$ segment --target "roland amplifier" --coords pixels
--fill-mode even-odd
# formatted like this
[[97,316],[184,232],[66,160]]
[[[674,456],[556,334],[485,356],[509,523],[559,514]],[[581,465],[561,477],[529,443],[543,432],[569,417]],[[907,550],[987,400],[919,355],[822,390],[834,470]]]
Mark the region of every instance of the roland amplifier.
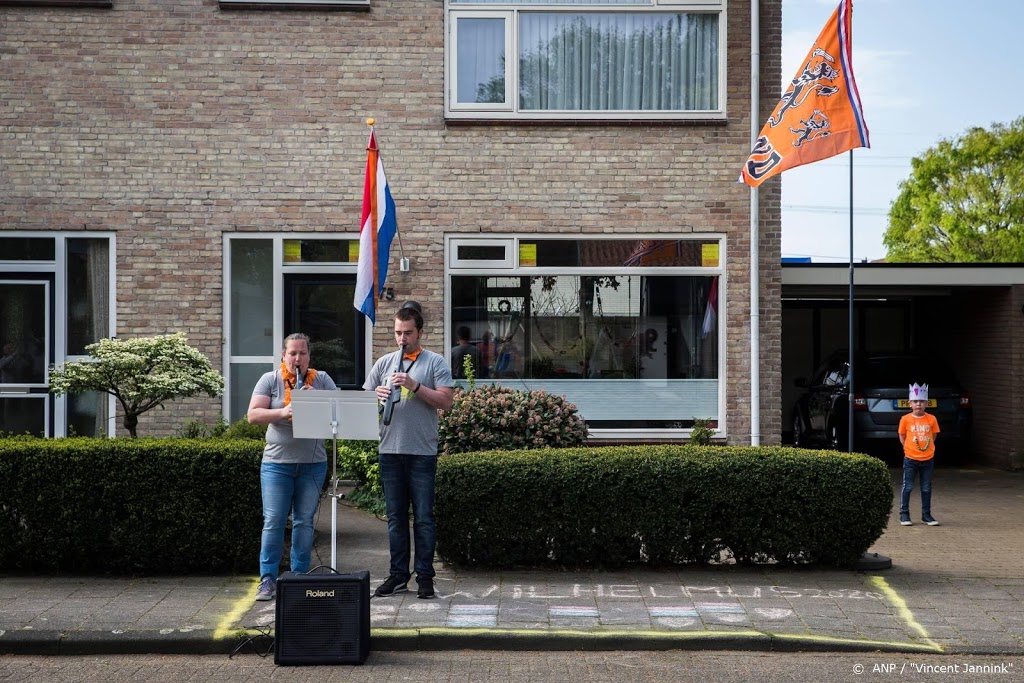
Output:
[[284,573],[277,582],[275,624],[275,665],[362,664],[368,656],[370,632],[369,587],[369,571],[347,574],[325,573],[306,574]]

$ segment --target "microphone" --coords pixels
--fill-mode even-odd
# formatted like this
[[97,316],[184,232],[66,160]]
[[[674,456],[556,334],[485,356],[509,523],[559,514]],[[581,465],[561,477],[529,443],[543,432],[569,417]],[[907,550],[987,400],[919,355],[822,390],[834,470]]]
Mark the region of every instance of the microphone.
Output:
[[[388,386],[392,391],[384,405],[384,411],[382,421],[385,426],[390,425],[393,415],[394,405],[400,401],[401,397],[401,389],[396,389],[389,378]],[[400,349],[397,372],[402,372],[402,368],[406,346],[402,345]]]

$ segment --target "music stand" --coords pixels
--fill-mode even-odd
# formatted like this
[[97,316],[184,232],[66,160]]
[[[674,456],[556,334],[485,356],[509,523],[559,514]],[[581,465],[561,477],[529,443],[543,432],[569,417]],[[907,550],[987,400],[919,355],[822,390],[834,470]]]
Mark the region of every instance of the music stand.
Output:
[[292,392],[292,425],[294,438],[331,439],[333,444],[333,460],[331,497],[332,509],[331,568],[336,571],[337,521],[337,504],[342,495],[338,494],[337,461],[337,438],[356,440],[379,440],[378,405],[376,396],[373,392],[353,390],[306,390]]

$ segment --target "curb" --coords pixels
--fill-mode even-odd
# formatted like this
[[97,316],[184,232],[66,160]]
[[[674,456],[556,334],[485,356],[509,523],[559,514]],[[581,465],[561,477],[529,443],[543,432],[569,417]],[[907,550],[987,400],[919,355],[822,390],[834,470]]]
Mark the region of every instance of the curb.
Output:
[[213,630],[198,630],[190,632],[150,630],[117,632],[113,631],[81,631],[65,632],[53,630],[4,631],[0,637],[0,654],[57,656],[64,655],[181,654],[203,655],[210,654],[228,654],[241,642],[235,638],[214,638]]
[[[371,631],[370,651],[432,651],[477,650],[534,651],[613,651],[714,650],[776,652],[873,652],[939,654],[976,654],[1020,656],[1024,651],[972,646],[947,649],[924,643],[872,641],[838,637],[772,633],[759,631],[677,632],[655,631],[541,631],[520,629],[380,628]],[[212,630],[204,629],[187,632],[145,631],[112,632],[108,631],[9,631],[0,633],[0,654],[49,656],[70,655],[184,654],[199,655],[266,652],[272,650],[272,637],[265,632],[251,629],[234,631],[229,635],[221,635]]]

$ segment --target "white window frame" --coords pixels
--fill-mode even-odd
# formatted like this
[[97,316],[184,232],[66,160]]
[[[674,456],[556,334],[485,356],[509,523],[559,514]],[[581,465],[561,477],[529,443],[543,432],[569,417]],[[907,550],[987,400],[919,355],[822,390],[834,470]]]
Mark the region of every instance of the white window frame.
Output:
[[[509,269],[517,266],[517,253],[515,241],[511,239],[451,239],[448,245],[448,261],[451,269]],[[499,246],[505,248],[505,257],[499,260],[467,259],[460,259],[458,253],[459,246],[469,246],[490,247]]]
[[[50,314],[53,320],[54,354],[54,365],[59,366],[68,361],[87,361],[91,358],[86,355],[70,355],[66,354],[67,340],[67,239],[108,239],[108,337],[116,336],[117,323],[116,286],[117,281],[116,260],[117,249],[116,233],[105,231],[99,232],[71,231],[64,232],[15,230],[3,233],[3,237],[21,237],[51,239],[55,240],[55,258],[51,261],[22,261],[12,260],[0,261],[0,279],[4,272],[37,272],[54,274],[54,306]],[[67,395],[40,394],[44,398],[52,398],[52,403],[47,401],[46,416],[48,428],[52,410],[53,424],[53,436],[59,437],[67,435]],[[107,394],[107,437],[116,436],[117,416],[114,396]],[[47,337],[51,336],[48,319],[47,324]],[[48,370],[45,383],[49,384]]]
[[240,9],[247,10],[304,9],[342,10],[369,11],[371,7],[370,0],[217,0],[221,10],[235,10]]
[[[356,274],[358,264],[353,262],[307,263],[285,263],[284,242],[292,240],[359,240],[359,232],[339,232],[269,233],[224,233],[222,237],[223,269],[222,313],[223,327],[222,370],[226,388],[222,396],[222,415],[229,415],[231,406],[232,366],[236,364],[267,364],[268,370],[273,369],[280,360],[279,344],[286,334],[284,327],[284,275],[289,274]],[[272,242],[273,264],[272,272],[267,276],[273,278],[272,337],[275,346],[268,355],[232,355],[231,302],[231,243],[236,240],[260,240]],[[373,339],[373,325],[366,324],[365,329],[365,353],[364,358],[367,368],[372,367]]]
[[[727,384],[727,355],[726,334],[728,313],[726,256],[728,237],[718,233],[657,233],[589,235],[583,234],[533,234],[519,233],[499,236],[502,241],[512,240],[514,253],[518,255],[520,242],[532,243],[550,239],[601,240],[663,240],[684,239],[690,241],[717,241],[719,245],[719,258],[717,267],[703,266],[677,267],[654,266],[640,267],[521,267],[517,260],[513,267],[486,265],[479,267],[453,267],[450,256],[454,254],[454,244],[486,243],[495,241],[494,235],[476,240],[463,234],[445,234],[444,300],[445,304],[444,317],[443,348],[449,350],[457,343],[452,337],[451,282],[453,276],[518,277],[524,275],[581,275],[696,276],[715,276],[719,277],[717,314],[718,372],[718,424],[713,433],[713,438],[727,438],[726,388]],[[688,438],[693,429],[605,428],[588,429],[588,438],[614,440],[669,439]],[[524,388],[521,381],[511,386],[515,388]],[[449,352],[445,351],[446,358],[450,363]]]
[[[450,119],[481,120],[582,120],[605,121],[654,120],[725,120],[727,110],[727,0],[649,0],[643,4],[600,4],[516,3],[512,0],[499,4],[475,4],[470,1],[455,3],[445,0],[445,116]],[[539,12],[623,13],[628,12],[652,13],[661,11],[667,13],[696,12],[718,14],[718,108],[713,110],[665,111],[628,110],[618,111],[571,110],[519,111],[519,44],[518,15],[520,11]],[[458,94],[456,49],[457,43],[457,18],[505,18],[505,70],[506,102],[501,104],[487,103],[458,103]]]
[[450,83],[449,100],[452,112],[504,112],[510,114],[518,110],[518,89],[510,93],[508,84],[518,82],[518,59],[509,57],[509,50],[514,46],[513,37],[513,24],[516,15],[510,11],[500,11],[459,10],[450,12],[450,37],[452,49],[458,44],[458,31],[459,19],[471,19],[475,18],[492,19],[500,18],[504,20],[505,62],[505,81],[506,101],[502,103],[458,103],[458,75],[457,60],[453,59],[449,61],[448,83]]

